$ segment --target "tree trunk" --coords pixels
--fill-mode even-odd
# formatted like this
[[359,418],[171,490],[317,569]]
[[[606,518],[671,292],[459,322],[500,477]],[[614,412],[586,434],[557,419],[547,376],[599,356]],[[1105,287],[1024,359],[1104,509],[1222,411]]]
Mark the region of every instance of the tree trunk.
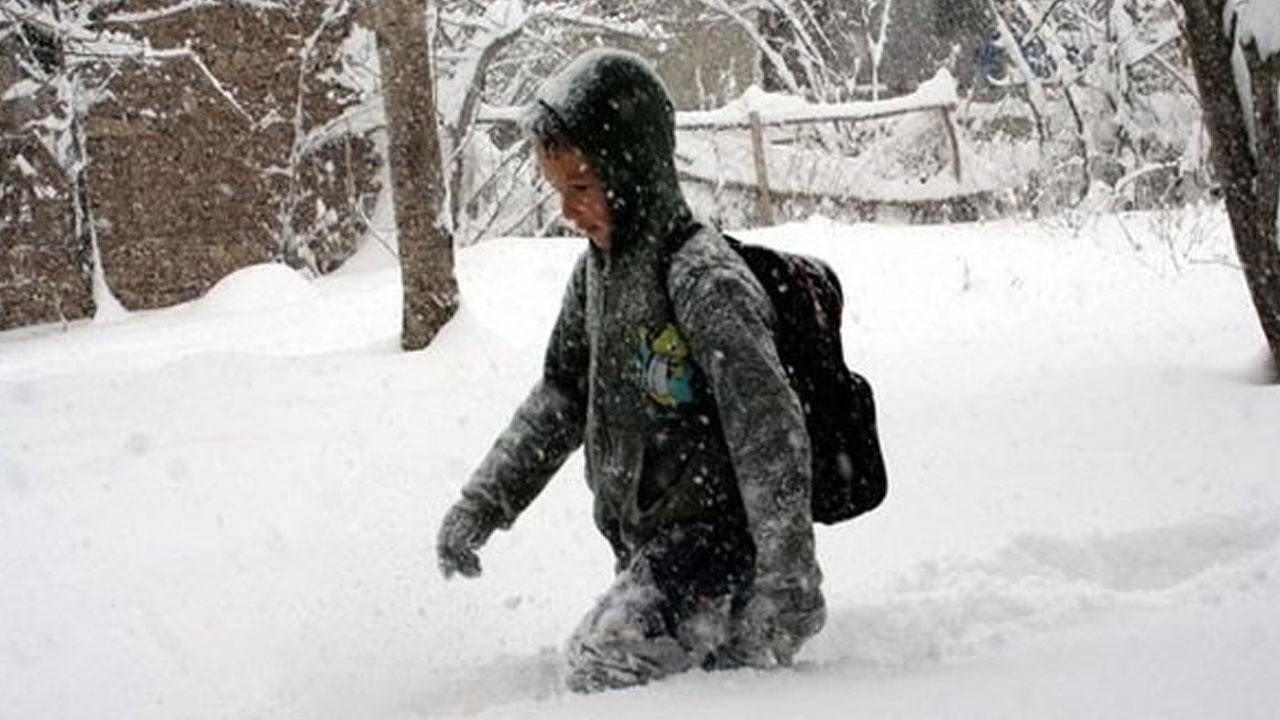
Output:
[[442,212],[444,188],[434,97],[429,40],[426,24],[428,0],[376,0],[377,41],[389,141],[388,153],[398,237],[403,290],[402,348],[412,350],[424,348],[456,311],[459,300],[454,270],[452,236],[444,225]]
[[[86,144],[83,132],[83,118],[78,95],[80,79],[76,70],[68,66],[65,40],[62,36],[39,30],[42,40],[47,39],[45,58],[60,90],[59,95],[68,120],[62,145],[65,151],[57,159],[66,170],[68,183],[72,194],[74,249],[82,279],[90,286],[93,307],[92,316],[98,319],[116,317],[123,313],[123,307],[109,285],[93,226],[92,207],[89,197],[86,150]],[[64,20],[63,1],[46,3],[54,19],[60,23]]]
[[[1277,108],[1277,84],[1280,80],[1280,56],[1261,58],[1255,42],[1242,48],[1251,76],[1250,87],[1237,89],[1232,66],[1232,53],[1236,43],[1235,34],[1224,29],[1223,0],[1179,0],[1186,13],[1185,26],[1206,123],[1212,142],[1212,160],[1224,194],[1239,257],[1277,373],[1276,380],[1280,382],[1280,248],[1277,244],[1277,204],[1280,200],[1280,119]],[[1252,147],[1240,91],[1252,93],[1253,123],[1256,130],[1256,152]]]

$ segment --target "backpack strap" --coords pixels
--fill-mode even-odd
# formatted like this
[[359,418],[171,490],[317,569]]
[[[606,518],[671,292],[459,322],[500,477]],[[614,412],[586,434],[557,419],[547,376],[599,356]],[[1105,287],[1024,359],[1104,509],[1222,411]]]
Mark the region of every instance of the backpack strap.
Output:
[[660,259],[661,282],[667,302],[667,308],[671,317],[675,318],[674,308],[671,303],[670,293],[668,280],[673,257],[685,244],[704,228],[703,223],[690,215],[678,223],[664,238],[661,246]]
[[689,216],[677,223],[672,231],[663,239],[662,248],[663,265],[664,269],[669,268],[671,259],[683,246],[689,240],[703,228],[703,223],[691,216]]

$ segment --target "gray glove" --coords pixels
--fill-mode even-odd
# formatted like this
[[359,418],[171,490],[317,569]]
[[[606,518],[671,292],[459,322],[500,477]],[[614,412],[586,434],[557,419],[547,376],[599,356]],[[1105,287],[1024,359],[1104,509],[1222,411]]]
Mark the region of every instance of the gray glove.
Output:
[[439,569],[447,580],[457,573],[467,577],[478,577],[481,573],[481,565],[476,550],[483,546],[497,525],[465,499],[456,503],[445,515],[437,538],[437,552]]
[[764,668],[789,665],[802,644],[821,629],[826,619],[825,601],[819,590],[804,591],[794,588],[775,592],[756,591],[738,619],[729,654],[735,664]]

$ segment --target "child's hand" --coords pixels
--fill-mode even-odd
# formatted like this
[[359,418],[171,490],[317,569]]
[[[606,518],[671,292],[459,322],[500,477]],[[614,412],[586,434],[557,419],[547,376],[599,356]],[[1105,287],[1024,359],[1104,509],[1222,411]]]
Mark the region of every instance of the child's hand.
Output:
[[463,500],[454,505],[445,515],[438,535],[437,550],[439,568],[446,579],[450,578],[456,573],[466,577],[478,577],[481,573],[481,566],[479,558],[475,551],[483,546],[495,528],[493,524],[485,521],[481,514]]

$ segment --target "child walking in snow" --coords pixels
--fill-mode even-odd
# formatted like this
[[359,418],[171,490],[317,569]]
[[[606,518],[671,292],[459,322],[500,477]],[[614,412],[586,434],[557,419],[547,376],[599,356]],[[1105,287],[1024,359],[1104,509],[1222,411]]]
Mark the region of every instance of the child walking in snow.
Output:
[[438,536],[438,560],[444,576],[480,574],[477,551],[496,528],[510,528],[573,451],[584,445],[587,482],[594,496],[594,521],[616,556],[616,578],[569,639],[567,685],[581,693],[635,685],[693,668],[769,667],[789,663],[803,642],[818,632],[826,618],[810,513],[810,450],[802,410],[782,368],[773,339],[774,309],[757,279],[714,227],[694,220],[676,179],[674,108],[663,82],[635,54],[596,49],[579,57],[540,88],[526,121],[543,174],[561,196],[563,215],[591,240],[574,267],[548,347],[541,378],[445,516]]

